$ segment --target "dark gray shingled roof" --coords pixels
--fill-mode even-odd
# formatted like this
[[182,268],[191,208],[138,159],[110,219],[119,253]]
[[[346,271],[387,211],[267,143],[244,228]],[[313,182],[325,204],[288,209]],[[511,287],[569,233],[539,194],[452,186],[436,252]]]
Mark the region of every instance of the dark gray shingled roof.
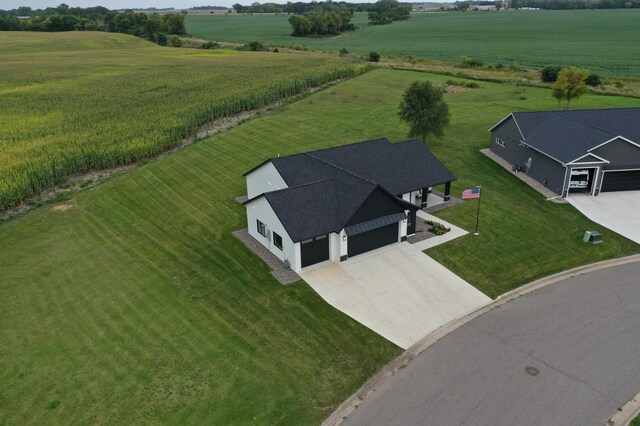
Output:
[[420,141],[414,140],[398,143],[390,143],[389,139],[384,138],[289,156],[272,159],[273,164],[289,186],[300,184],[330,176],[338,169],[348,172],[380,185],[395,195],[456,180],[456,178]]
[[286,229],[292,239],[296,242],[332,232],[339,232],[373,191],[382,191],[410,210],[418,208],[394,196],[410,191],[451,181],[456,179],[418,140],[392,144],[385,138],[338,147],[270,159],[287,184],[287,188],[263,194]]
[[635,142],[640,141],[640,108],[616,108],[610,109],[529,112],[516,112],[512,114],[524,138],[524,142],[563,163],[567,163],[585,155],[591,149],[617,136],[621,136]]

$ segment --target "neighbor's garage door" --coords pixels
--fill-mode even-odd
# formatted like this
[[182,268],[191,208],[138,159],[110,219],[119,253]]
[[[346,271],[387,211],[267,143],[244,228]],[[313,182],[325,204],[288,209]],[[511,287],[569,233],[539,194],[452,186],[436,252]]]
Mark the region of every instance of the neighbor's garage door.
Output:
[[398,223],[394,223],[389,225],[358,234],[348,238],[348,256],[351,257],[398,241]]
[[623,191],[640,190],[640,170],[633,171],[604,172],[603,182],[601,188],[601,192]]
[[329,239],[327,235],[322,236],[303,241],[301,243],[301,261],[302,267],[304,267],[318,263],[329,259]]

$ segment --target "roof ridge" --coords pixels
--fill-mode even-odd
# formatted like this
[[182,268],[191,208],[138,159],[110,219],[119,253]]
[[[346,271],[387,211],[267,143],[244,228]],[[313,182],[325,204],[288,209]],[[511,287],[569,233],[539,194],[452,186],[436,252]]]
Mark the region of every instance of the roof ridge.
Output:
[[361,176],[356,173],[346,169],[331,162],[321,158],[312,155],[312,152],[303,153],[316,161],[319,161],[329,166],[362,180],[375,185],[378,185],[378,183]]
[[308,182],[301,184],[292,186],[288,186],[285,188],[281,188],[276,190],[264,192],[263,194],[270,194],[282,192],[291,189],[295,189],[326,182],[335,180],[335,178],[333,177],[330,177],[322,179],[316,181]]
[[345,144],[326,148],[322,148],[315,150],[305,152],[305,154],[318,152],[325,151],[333,150],[356,145],[375,142],[383,141],[388,143],[389,144],[391,143],[388,138],[384,137],[380,137],[382,138],[379,138]]
[[585,122],[568,116],[563,114],[564,113],[559,113],[558,115],[563,118],[574,121],[575,122],[596,129],[613,136],[620,136],[622,135],[617,135],[599,127]]

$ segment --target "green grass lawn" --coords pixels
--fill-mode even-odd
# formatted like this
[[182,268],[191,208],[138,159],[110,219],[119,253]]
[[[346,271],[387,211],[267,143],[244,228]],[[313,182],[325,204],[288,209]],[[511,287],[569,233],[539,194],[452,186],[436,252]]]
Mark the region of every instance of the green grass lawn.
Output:
[[518,64],[525,67],[542,67],[549,64],[577,65],[605,75],[636,76],[640,65],[640,43],[636,42],[640,10],[581,10],[573,11],[450,12],[413,14],[410,20],[382,26],[367,26],[366,13],[356,14],[353,21],[359,28],[354,32],[335,37],[324,38],[292,37],[287,15],[233,15],[187,16],[187,31],[205,39],[235,42],[245,42],[256,40],[279,45],[305,45],[317,50],[337,51],[343,48],[363,54],[374,51],[386,56],[390,55],[443,60],[458,62],[462,55],[480,58],[487,63]]
[[29,196],[47,189],[74,174],[126,164],[163,151],[179,143],[181,138],[195,133],[197,126],[216,118],[263,106],[306,89],[353,73],[354,64],[350,61],[306,55],[221,50],[181,49],[162,47],[133,36],[100,32],[35,33],[29,32],[0,32],[0,124],[0,211]]
[[629,426],[640,426],[640,415],[633,420],[631,422]]
[[[396,347],[330,307],[304,283],[283,287],[272,278],[268,269],[230,233],[245,226],[244,209],[232,199],[246,192],[242,173],[268,157],[384,136],[397,140],[405,139],[406,128],[395,115],[403,91],[414,79],[445,81],[445,77],[404,71],[378,70],[325,90],[108,181],[62,205],[44,207],[0,224],[0,416],[4,423],[80,423],[317,424],[379,368],[401,351]],[[591,223],[570,206],[551,204],[477,152],[488,144],[487,128],[511,110],[553,108],[555,104],[548,90],[528,88],[519,94],[514,86],[483,83],[484,89],[445,95],[452,111],[452,126],[444,138],[431,140],[430,147],[461,179],[452,186],[455,194],[478,182],[485,188],[481,237],[468,236],[428,252],[492,297],[532,278],[572,266],[640,251],[638,246]],[[589,95],[575,103],[575,107],[639,106],[640,100]],[[473,221],[473,201],[438,214],[469,229]],[[583,229],[599,229],[606,243],[593,246],[579,242]]]

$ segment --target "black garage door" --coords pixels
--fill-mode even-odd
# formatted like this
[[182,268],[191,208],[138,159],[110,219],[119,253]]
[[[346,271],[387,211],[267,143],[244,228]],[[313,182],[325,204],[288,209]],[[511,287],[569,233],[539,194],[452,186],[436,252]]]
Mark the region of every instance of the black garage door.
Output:
[[636,190],[640,190],[640,169],[635,171],[629,171],[607,172],[604,173],[603,182],[601,188],[601,192],[623,191]]
[[348,256],[351,257],[398,241],[398,223],[394,223],[379,228],[352,236],[348,238]]
[[307,240],[301,242],[301,261],[302,267],[304,267],[318,263],[329,259],[329,239],[327,235],[322,236]]

